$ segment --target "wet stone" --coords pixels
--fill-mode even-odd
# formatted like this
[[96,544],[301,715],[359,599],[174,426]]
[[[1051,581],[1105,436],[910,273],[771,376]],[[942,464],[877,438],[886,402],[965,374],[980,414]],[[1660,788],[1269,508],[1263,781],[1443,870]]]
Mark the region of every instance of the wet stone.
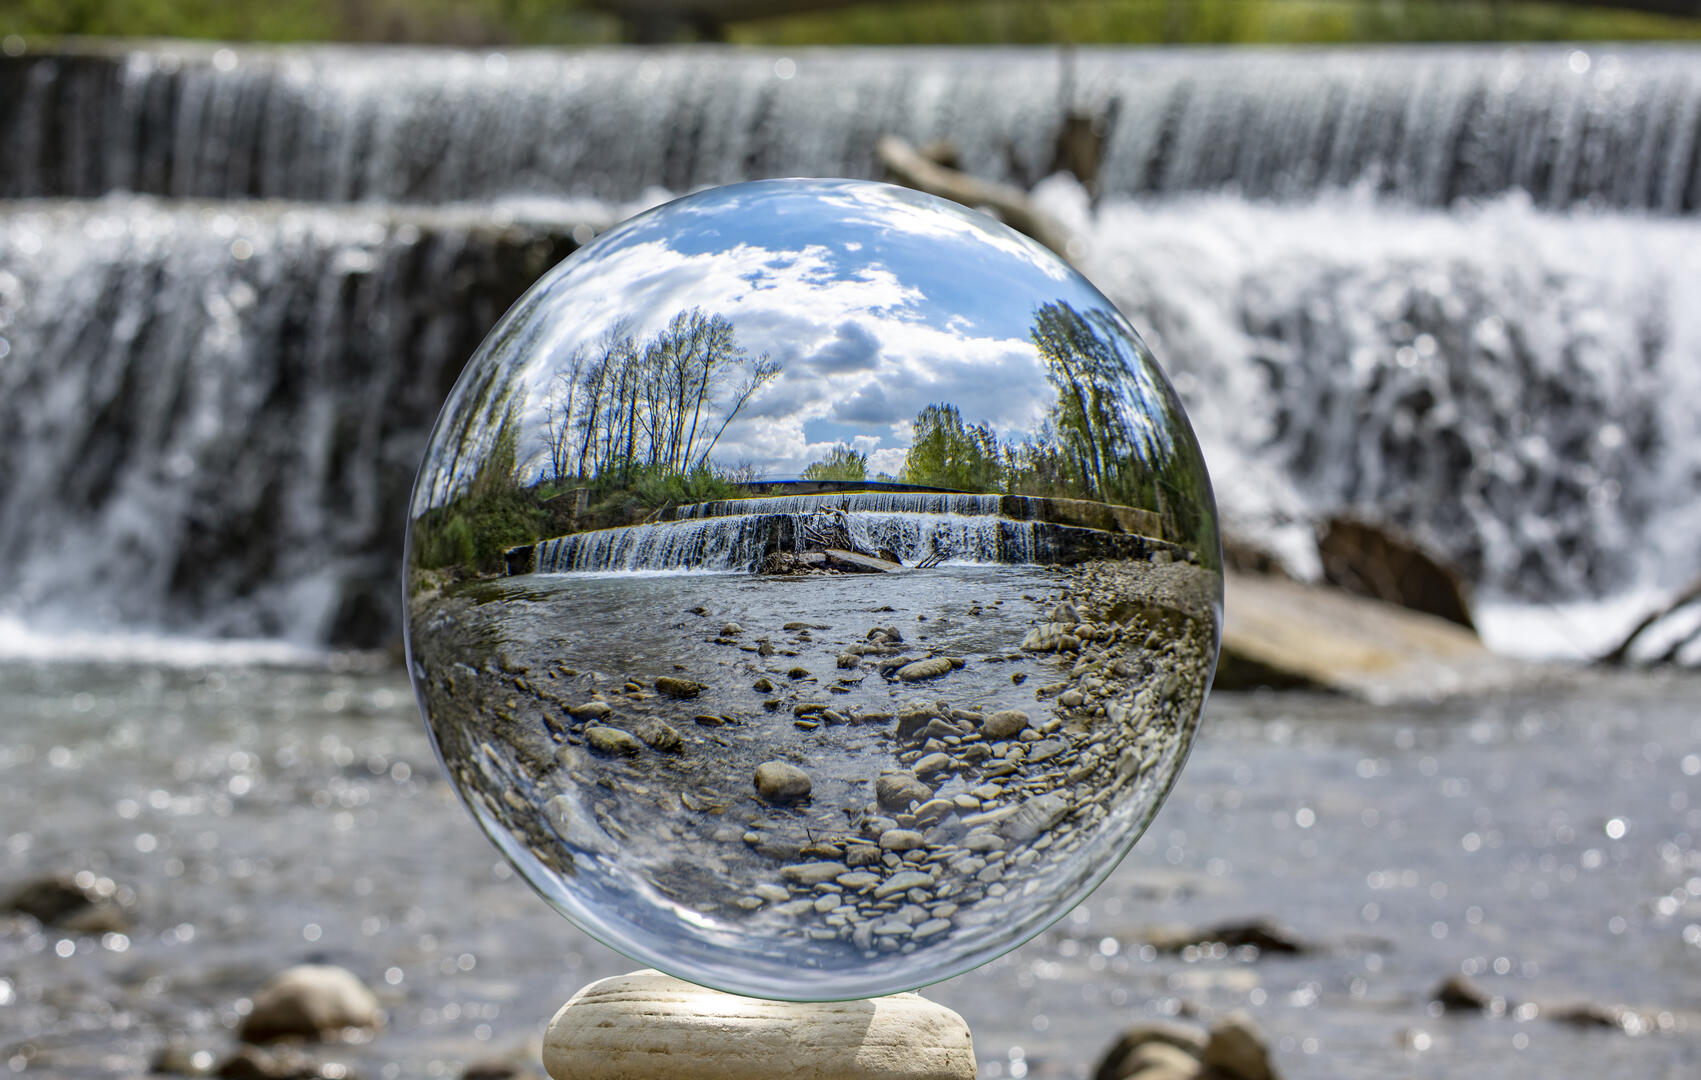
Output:
[[663,676],[656,679],[654,683],[655,689],[662,694],[675,699],[689,699],[697,697],[706,687],[704,684],[670,676]]
[[759,795],[768,802],[785,802],[794,801],[808,796],[812,789],[812,782],[808,774],[801,769],[783,762],[769,761],[758,766],[755,771],[754,783]]
[[847,866],[842,862],[821,861],[808,863],[789,865],[781,868],[781,876],[786,880],[805,886],[811,886],[823,882],[831,881],[848,872]]
[[650,718],[640,722],[636,727],[635,733],[638,738],[653,749],[664,752],[672,752],[680,750],[683,745],[683,739],[679,732],[668,724],[654,718]]
[[593,748],[605,754],[631,756],[640,753],[643,747],[639,739],[629,732],[616,728],[604,726],[592,726],[585,729],[586,739]]
[[923,837],[919,832],[903,829],[892,829],[880,834],[880,846],[882,850],[901,853],[921,847],[923,843]]
[[879,777],[876,782],[876,796],[880,808],[892,811],[904,810],[913,802],[925,802],[933,797],[933,789],[914,775],[907,773],[891,773]]

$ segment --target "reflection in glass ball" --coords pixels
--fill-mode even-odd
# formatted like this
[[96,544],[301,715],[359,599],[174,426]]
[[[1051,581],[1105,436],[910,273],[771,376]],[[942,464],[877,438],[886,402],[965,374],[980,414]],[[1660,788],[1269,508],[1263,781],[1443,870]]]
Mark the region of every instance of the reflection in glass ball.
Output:
[[910,190],[856,181],[769,181],[705,191],[633,218],[558,265],[505,316],[464,370],[432,434],[411,504],[406,591],[411,674],[445,768],[483,828],[550,904],[610,947],[679,976],[732,992],[791,999],[850,998],[910,989],[972,968],[1025,941],[1069,909],[1115,866],[1155,813],[1185,757],[1215,662],[1221,607],[1220,546],[1207,475],[1183,410],[1141,341],[1108,301],[1060,259],[989,218]]

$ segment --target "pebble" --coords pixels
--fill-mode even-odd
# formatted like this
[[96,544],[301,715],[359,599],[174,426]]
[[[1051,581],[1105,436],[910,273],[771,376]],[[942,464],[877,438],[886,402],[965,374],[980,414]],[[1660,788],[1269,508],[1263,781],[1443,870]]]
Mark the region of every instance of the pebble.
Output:
[[874,865],[881,863],[882,853],[877,846],[865,844],[852,844],[845,849],[845,861],[848,866],[855,867]]
[[683,745],[683,739],[679,732],[668,724],[650,717],[639,723],[634,731],[638,738],[655,750],[666,752],[680,751]]
[[339,1036],[348,1029],[372,1031],[382,1024],[378,998],[350,971],[333,965],[305,964],[285,969],[266,982],[253,996],[252,1005],[238,1032],[243,1042],[260,1043],[287,1038],[325,1039]]
[[793,667],[787,671],[788,677],[794,680],[809,678],[811,674],[808,669],[801,667]]
[[775,687],[771,681],[765,677],[757,679],[753,686],[753,690],[763,693],[769,693],[773,691]]
[[1016,812],[1001,824],[1000,831],[1008,840],[1017,843],[1024,843],[1035,839],[1059,823],[1069,812],[1070,806],[1068,797],[1060,792],[1053,791],[1027,800],[1016,808]]
[[860,891],[868,888],[878,883],[881,879],[880,875],[867,871],[852,871],[848,873],[842,874],[835,879],[836,883],[848,889]]
[[731,622],[727,622],[721,629],[720,633],[724,636],[733,636],[741,634],[744,632],[743,628],[738,624]]
[[604,753],[632,756],[641,752],[642,744],[632,733],[613,727],[593,725],[585,729],[586,739],[594,749]]
[[1029,726],[1029,715],[1019,710],[1001,710],[987,717],[981,729],[981,733],[986,739],[993,740],[1010,739]]
[[782,867],[780,871],[782,878],[800,885],[809,886],[832,880],[848,872],[848,868],[844,863],[832,861],[819,861],[810,863],[794,864]]
[[560,838],[572,846],[598,854],[613,855],[619,850],[616,842],[604,832],[594,819],[572,795],[564,793],[550,798],[543,806],[545,820]]
[[965,850],[979,852],[1002,851],[1007,845],[1005,840],[996,832],[991,829],[982,827],[972,830],[960,840],[961,845]]
[[809,795],[812,789],[812,783],[808,774],[801,769],[783,762],[769,761],[757,766],[754,775],[754,783],[759,795],[768,802],[782,802],[800,799]]
[[881,900],[894,895],[905,893],[910,889],[931,886],[934,882],[932,875],[922,871],[911,870],[897,872],[875,889],[873,895],[876,900]]
[[654,683],[655,689],[661,693],[677,699],[688,699],[696,697],[706,688],[704,684],[668,676],[657,677]]
[[913,769],[916,776],[923,777],[952,769],[954,763],[949,755],[943,752],[935,752],[926,755],[915,762]]
[[763,899],[772,902],[782,902],[790,899],[790,891],[783,886],[772,883],[760,883],[753,887],[752,892]]
[[566,710],[569,714],[578,719],[604,719],[612,715],[612,708],[608,703],[601,701],[590,701],[567,706]]
[[[927,801],[917,808],[915,813],[918,823],[932,823],[956,812],[958,805],[954,799],[948,798],[935,798]],[[974,804],[978,809],[978,800]]]
[[918,940],[935,935],[949,929],[951,925],[949,918],[934,918],[924,921],[913,929],[913,940]]
[[925,802],[932,798],[933,789],[910,773],[889,773],[877,778],[875,787],[877,801],[882,810],[899,811],[906,809],[911,802]]
[[909,682],[938,677],[951,671],[955,666],[949,658],[935,657],[908,664],[898,669],[896,675],[899,680]]
[[880,846],[882,850],[901,853],[913,850],[922,846],[924,841],[920,833],[912,830],[900,829],[890,829],[880,835]]

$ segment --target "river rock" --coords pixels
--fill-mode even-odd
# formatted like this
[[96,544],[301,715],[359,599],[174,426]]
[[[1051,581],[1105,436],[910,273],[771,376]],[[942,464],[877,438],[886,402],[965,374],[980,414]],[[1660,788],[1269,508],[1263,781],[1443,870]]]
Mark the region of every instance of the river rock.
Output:
[[913,768],[914,773],[919,777],[925,777],[947,771],[953,767],[953,762],[950,756],[942,752],[935,752],[926,755],[915,762]]
[[900,829],[890,829],[880,835],[879,845],[883,850],[898,853],[909,851],[921,847],[924,841],[922,834],[915,830]]
[[754,782],[759,795],[765,800],[773,803],[794,801],[808,796],[812,789],[812,782],[808,774],[795,766],[780,761],[767,761],[758,766],[754,774]]
[[665,695],[678,699],[689,699],[697,697],[707,686],[694,681],[668,676],[657,677],[654,683],[655,689]]
[[347,1068],[340,1064],[318,1062],[295,1046],[258,1047],[240,1046],[214,1068],[211,1074],[223,1080],[338,1080],[349,1075]]
[[586,728],[585,733],[586,739],[593,748],[603,753],[629,756],[639,754],[642,749],[642,743],[631,733],[618,728],[598,725],[594,725]]
[[134,906],[134,894],[126,887],[117,886],[111,879],[85,871],[75,874],[65,873],[45,876],[28,882],[11,895],[0,910],[15,911],[32,917],[42,924],[75,933],[97,934],[124,931],[130,924],[130,911]]
[[767,677],[763,677],[756,680],[752,687],[756,691],[762,693],[771,693],[775,688],[774,684]]
[[599,720],[608,718],[613,712],[612,708],[607,702],[594,700],[566,706],[566,711],[576,719],[590,719]]
[[1482,1011],[1488,1008],[1493,997],[1463,974],[1453,974],[1442,981],[1432,993],[1431,999],[1449,1011]]
[[905,811],[912,802],[925,802],[932,798],[933,789],[910,773],[891,773],[880,776],[876,781],[876,798],[881,809],[891,812]]
[[1033,840],[1050,831],[1068,814],[1070,807],[1068,798],[1061,792],[1053,791],[1027,800],[999,824],[999,830],[1004,837],[1015,843],[1024,843]]
[[720,631],[722,636],[734,636],[744,633],[743,627],[738,624],[731,622],[724,624]]
[[666,723],[654,718],[647,718],[639,723],[635,730],[636,736],[653,749],[664,752],[676,752],[683,747],[683,739],[678,731]]
[[[1185,1056],[1197,1072],[1199,1055],[1203,1053],[1208,1038],[1203,1031],[1183,1024],[1161,1021],[1152,1021],[1128,1027],[1101,1057],[1093,1072],[1093,1080],[1127,1080],[1162,1059],[1140,1054],[1148,1047],[1163,1046]],[[1171,1063],[1180,1064],[1179,1059],[1169,1057]]]
[[1237,1011],[1229,1015],[1213,1027],[1199,1059],[1206,1067],[1235,1080],[1277,1080],[1264,1040],[1247,1014]]
[[383,1023],[377,998],[351,971],[331,965],[306,964],[286,969],[267,981],[253,997],[252,1006],[238,1033],[243,1042],[260,1043],[291,1037],[313,1040],[337,1038],[351,1032],[371,1032]]
[[849,872],[849,868],[843,862],[831,861],[818,861],[808,863],[794,864],[782,867],[780,873],[785,880],[804,886],[812,886],[833,880]]
[[618,845],[601,827],[591,813],[587,812],[576,796],[569,793],[561,793],[547,800],[543,808],[545,819],[558,836],[571,846],[610,857],[618,852]]
[[956,1013],[911,993],[840,1002],[800,1003],[741,997],[701,988],[653,971],[640,971],[591,984],[574,996],[553,1019],[544,1038],[543,1063],[555,1080],[860,1080],[975,1080],[976,1064],[968,1027]]
[[1003,740],[1015,737],[1029,725],[1029,714],[1019,710],[1002,710],[987,716],[981,730],[984,738],[991,740]]
[[877,901],[893,895],[904,893],[913,888],[927,888],[935,882],[930,874],[920,871],[899,871],[875,889],[873,895]]
[[950,672],[955,666],[948,657],[934,657],[905,665],[897,670],[896,675],[899,680],[908,682],[934,678]]
[[1231,949],[1249,946],[1258,949],[1261,954],[1298,955],[1316,951],[1316,946],[1304,941],[1265,919],[1239,920],[1203,927],[1174,924],[1155,926],[1147,929],[1141,937],[1160,952],[1178,952],[1190,945],[1221,944]]

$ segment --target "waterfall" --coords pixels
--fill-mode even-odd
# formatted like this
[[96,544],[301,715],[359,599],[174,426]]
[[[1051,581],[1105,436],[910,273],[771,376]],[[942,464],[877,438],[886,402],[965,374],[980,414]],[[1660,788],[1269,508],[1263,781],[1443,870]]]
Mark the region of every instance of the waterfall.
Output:
[[571,222],[509,221],[454,210],[369,212],[272,204],[162,204],[143,198],[89,203],[17,203],[0,213],[0,609],[39,623],[163,629],[201,634],[377,644],[394,631],[394,584],[408,491],[433,417],[463,364],[490,326],[537,274],[574,248]]
[[[1053,172],[1056,133],[1072,111],[1095,117],[1105,136],[1097,197],[1062,176],[1041,181],[1035,198],[1087,240],[1081,267],[1145,334],[1174,380],[1204,445],[1225,522],[1307,568],[1313,521],[1343,511],[1400,524],[1455,563],[1491,598],[1542,602],[1671,589],[1701,571],[1701,368],[1701,62],[1685,47],[1220,51],[801,51],[781,79],[772,53],[711,50],[486,53],[317,47],[234,49],[165,44],[0,59],[0,358],[0,624],[375,644],[395,635],[397,568],[407,493],[435,411],[476,342],[537,274],[656,191],[783,173],[875,174],[874,136],[952,137],[972,173],[1028,185]],[[734,522],[850,504],[859,542],[914,558],[940,543],[962,561],[1046,560],[1046,531],[1004,519],[995,497],[882,492],[741,500],[686,507],[648,531],[543,543],[553,566],[715,564],[746,570],[753,551]]]
[[1108,196],[1229,189],[1249,198],[1291,198],[1354,185],[1432,207],[1517,190],[1548,208],[1593,203],[1672,214],[1701,211],[1701,66],[1689,48],[1635,46],[1304,50],[737,50],[463,52],[339,47],[217,48],[181,44],[136,51],[104,46],[0,61],[0,196],[87,196],[118,190],[185,197],[434,202],[538,195],[629,199],[651,185],[675,191],[771,175],[879,176],[872,145],[880,134],[954,142],[968,171],[1028,187],[1056,169],[1058,138],[1071,115],[1088,117],[1103,137],[1099,183]]
[[[538,544],[537,569],[544,573],[672,570],[753,571],[769,551],[804,551],[803,528],[814,515],[813,510],[787,512],[770,508],[754,512],[731,509],[717,516],[700,515],[681,520],[591,531],[551,539]],[[1025,564],[1043,560],[1048,553],[1045,526],[1038,522],[1009,520],[988,512],[972,515],[937,512],[865,510],[848,514],[845,520],[852,541],[865,551],[892,551],[908,566],[935,554],[952,564]],[[765,504],[792,499],[755,499],[732,501]]]

